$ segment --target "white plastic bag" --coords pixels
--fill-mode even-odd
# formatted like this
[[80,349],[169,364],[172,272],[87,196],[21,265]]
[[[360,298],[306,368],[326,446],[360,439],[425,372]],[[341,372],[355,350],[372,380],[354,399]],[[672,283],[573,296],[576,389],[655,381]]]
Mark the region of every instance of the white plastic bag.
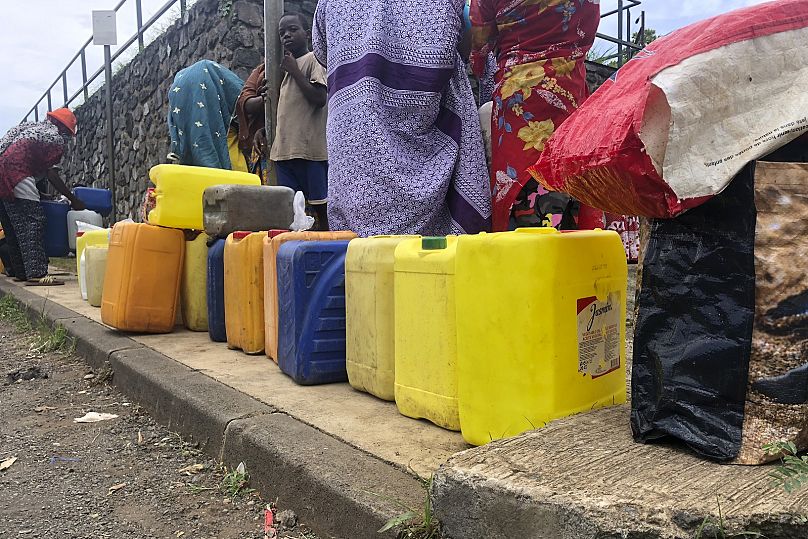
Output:
[[313,217],[308,216],[305,212],[305,198],[302,192],[298,191],[295,195],[293,204],[294,214],[294,219],[289,228],[293,231],[304,231],[309,230],[314,226],[315,220]]
[[86,232],[94,230],[100,230],[105,227],[95,225],[81,221],[76,221],[77,232]]

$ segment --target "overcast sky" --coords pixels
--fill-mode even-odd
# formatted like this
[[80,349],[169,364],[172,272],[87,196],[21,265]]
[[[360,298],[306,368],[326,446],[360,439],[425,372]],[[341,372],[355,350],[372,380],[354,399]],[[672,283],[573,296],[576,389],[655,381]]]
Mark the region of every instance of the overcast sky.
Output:
[[[118,0],[27,0],[23,2],[6,2],[0,22],[0,71],[3,75],[3,81],[0,85],[0,135],[20,121],[92,34],[90,12],[94,9],[112,9]],[[763,0],[643,0],[647,25],[664,34],[698,20],[748,5],[762,3]],[[135,33],[135,1],[129,0],[118,15],[119,44]],[[91,47],[88,53],[88,73],[93,73],[102,66],[102,47]],[[81,83],[81,69],[79,62],[69,71],[68,84],[69,95],[75,94]],[[145,22],[164,4],[166,0],[142,0]],[[601,32],[616,35],[616,20],[612,17],[602,22]],[[60,83],[53,94],[53,107],[61,106],[63,99],[62,87]],[[614,9],[617,0],[601,0],[602,12]]]

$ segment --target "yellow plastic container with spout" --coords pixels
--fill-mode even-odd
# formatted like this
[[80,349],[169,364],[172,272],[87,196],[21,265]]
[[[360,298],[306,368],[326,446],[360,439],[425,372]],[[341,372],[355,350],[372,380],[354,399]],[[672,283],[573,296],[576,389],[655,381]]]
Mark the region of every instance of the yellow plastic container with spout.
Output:
[[99,230],[95,230],[79,232],[77,233],[76,242],[76,273],[80,281],[81,278],[81,269],[80,264],[81,256],[85,248],[92,245],[104,246],[108,246],[111,230],[109,229],[101,229]]
[[232,349],[239,349],[248,354],[258,354],[264,352],[265,342],[264,329],[264,298],[263,239],[267,236],[267,232],[234,232],[228,236],[225,244],[224,261],[225,322],[228,347]]
[[160,164],[150,169],[150,178],[156,187],[154,194],[157,206],[149,213],[148,220],[150,224],[181,229],[203,230],[203,195],[206,188],[217,185],[235,184],[240,185],[261,185],[260,179],[257,175],[237,171],[168,164]]
[[124,331],[147,333],[170,333],[175,325],[184,257],[185,240],[182,231],[129,222],[122,222],[115,225],[110,239],[101,310],[102,321],[109,326]]
[[87,293],[89,304],[94,307],[101,307],[102,303],[103,291],[108,253],[108,246],[104,245],[92,245],[84,249]]
[[402,242],[395,251],[394,277],[395,319],[395,400],[400,413],[413,418],[426,419],[437,425],[450,430],[460,430],[457,390],[457,368],[455,282],[455,260],[457,237],[412,239]]
[[209,238],[205,233],[200,233],[193,240],[188,240],[186,235],[185,260],[181,285],[181,309],[184,326],[191,331],[204,332],[208,331],[207,296],[207,264],[208,248],[207,243]]
[[624,247],[617,233],[598,230],[563,233],[546,227],[506,233],[460,237],[457,248],[456,287],[458,347],[458,394],[462,434],[469,443],[479,445],[541,427],[555,419],[626,401],[625,338],[627,269]]
[[395,397],[394,268],[396,247],[404,241],[418,238],[415,236],[379,236],[370,238],[354,239],[349,243],[346,259],[345,293],[346,297],[346,365],[350,385],[357,390],[369,393],[384,400],[393,401]]
[[278,349],[278,312],[277,255],[282,244],[289,241],[330,241],[351,240],[356,238],[356,234],[349,231],[318,232],[314,231],[290,232],[271,231],[263,238],[264,282],[264,299],[265,347],[266,355],[277,363]]

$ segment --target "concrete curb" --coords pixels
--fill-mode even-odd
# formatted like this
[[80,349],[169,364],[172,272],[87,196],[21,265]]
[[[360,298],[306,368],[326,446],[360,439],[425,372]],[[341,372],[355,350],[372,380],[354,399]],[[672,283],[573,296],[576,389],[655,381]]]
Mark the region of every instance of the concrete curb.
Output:
[[401,503],[416,508],[421,507],[426,494],[413,476],[234,389],[151,349],[119,333],[20,287],[0,279],[0,296],[11,296],[21,303],[30,319],[64,327],[76,343],[76,352],[95,370],[111,369],[113,385],[147,410],[158,420],[185,437],[197,441],[206,452],[232,467],[244,461],[251,476],[251,483],[269,499],[277,498],[282,506],[293,509],[319,536],[349,539],[395,537],[393,533],[379,535],[376,531],[390,518],[402,512]]

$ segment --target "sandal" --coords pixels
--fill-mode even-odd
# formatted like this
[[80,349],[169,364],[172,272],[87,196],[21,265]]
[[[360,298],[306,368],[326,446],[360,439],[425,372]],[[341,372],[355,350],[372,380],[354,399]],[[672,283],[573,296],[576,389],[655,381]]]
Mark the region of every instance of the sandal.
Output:
[[34,279],[28,280],[25,284],[25,286],[60,286],[65,284],[64,282],[56,279],[52,276],[49,275],[38,279]]

